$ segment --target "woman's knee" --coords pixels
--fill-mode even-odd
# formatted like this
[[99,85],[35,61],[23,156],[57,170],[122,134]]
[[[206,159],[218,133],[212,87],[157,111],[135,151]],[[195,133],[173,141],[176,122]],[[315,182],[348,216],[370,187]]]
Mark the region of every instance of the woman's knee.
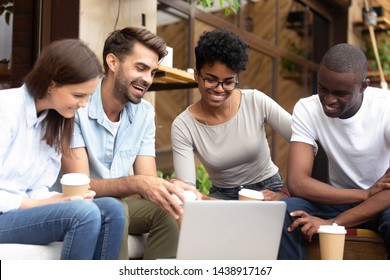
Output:
[[74,218],[80,221],[93,221],[95,220],[100,221],[101,217],[99,208],[91,201],[83,200],[78,200],[74,201],[71,201],[69,209],[70,214],[74,216]]
[[102,198],[98,198],[93,200],[99,209],[100,213],[105,217],[110,217],[110,219],[114,219],[125,220],[125,210],[123,205],[116,199],[109,197],[104,197]]

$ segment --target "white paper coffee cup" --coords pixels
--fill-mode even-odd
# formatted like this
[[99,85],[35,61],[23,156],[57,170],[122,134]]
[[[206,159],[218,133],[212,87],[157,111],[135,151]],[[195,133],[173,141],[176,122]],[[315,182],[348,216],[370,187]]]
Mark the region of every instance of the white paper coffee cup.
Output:
[[60,181],[60,182],[62,186],[62,191],[64,196],[82,196],[89,192],[89,187],[90,179],[86,174],[82,173],[68,173],[63,175]]
[[[193,201],[197,199],[197,197],[195,193],[193,191],[189,190],[184,190],[183,193],[182,193],[185,198],[185,201]],[[174,194],[172,195],[177,202],[178,204],[183,205],[183,201],[181,201],[177,195]]]
[[262,201],[264,200],[264,196],[262,192],[250,189],[248,189],[242,188],[239,192],[239,200],[251,200]]
[[324,225],[320,226],[318,230],[320,246],[320,254],[322,260],[342,260],[343,258],[344,252],[345,236],[347,232],[344,226],[339,226],[335,223],[331,225]]
[[[189,190],[184,190],[183,193],[184,199],[184,203],[181,199],[180,200],[178,196],[174,194],[172,195],[179,205],[183,205],[186,201],[193,201],[197,200],[197,196],[193,191]],[[179,217],[179,220],[178,218],[177,222],[180,228],[181,225],[182,219],[182,217]]]

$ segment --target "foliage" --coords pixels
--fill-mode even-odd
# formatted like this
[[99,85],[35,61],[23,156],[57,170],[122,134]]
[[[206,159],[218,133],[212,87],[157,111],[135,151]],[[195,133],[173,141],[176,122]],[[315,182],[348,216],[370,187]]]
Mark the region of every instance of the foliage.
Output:
[[[231,12],[232,10],[236,15],[240,5],[240,0],[218,0],[220,7],[223,7],[223,2],[226,2],[228,5],[229,6],[225,8],[225,15],[229,15]],[[204,8],[208,8],[213,6],[215,1],[213,0],[196,0],[196,5],[200,5],[201,4]],[[189,0],[187,1],[191,2],[194,0]]]
[[13,14],[14,9],[13,4],[13,0],[0,0],[0,15],[1,17],[4,13],[5,15],[5,20],[7,24],[8,25],[9,25],[11,16],[12,12]]
[[162,171],[158,170],[157,172],[157,176],[164,179],[168,180],[174,178],[175,178],[175,173],[173,172],[168,174],[164,174]]
[[[301,71],[301,66],[290,60],[284,57],[282,57],[281,60],[281,65],[282,73],[285,74],[293,73],[297,73]],[[297,45],[293,40],[289,39],[288,38],[287,45],[287,49],[292,52],[296,54],[301,55],[303,54],[303,50],[297,46]]]
[[[196,186],[198,190],[202,193],[206,195],[208,195],[212,184],[205,169],[203,165],[199,165],[197,169],[197,175]],[[157,173],[158,177],[165,179],[170,179],[175,178],[175,173],[173,172],[168,174],[164,174],[160,169]]]
[[204,194],[207,195],[209,194],[209,191],[212,185],[206,170],[203,165],[199,165],[197,171],[197,175],[196,186],[199,191]]
[[[385,35],[387,35],[381,37],[377,44],[379,57],[383,71],[386,74],[390,74],[390,43],[389,41],[390,31],[388,30]],[[374,71],[378,71],[378,68],[375,55],[371,41],[367,41],[366,44],[366,51],[365,53],[369,63],[369,70]]]

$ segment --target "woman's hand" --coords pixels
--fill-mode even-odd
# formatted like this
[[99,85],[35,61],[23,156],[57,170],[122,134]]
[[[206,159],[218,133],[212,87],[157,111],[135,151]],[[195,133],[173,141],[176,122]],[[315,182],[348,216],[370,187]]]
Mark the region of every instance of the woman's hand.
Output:
[[78,200],[91,200],[95,197],[96,193],[94,191],[90,190],[83,196],[70,196],[66,197],[61,193],[55,195],[49,198],[45,199],[25,198],[23,200],[19,209],[25,209],[48,204],[58,203],[67,201]]
[[264,197],[264,201],[277,201],[287,197],[289,197],[289,196],[283,189],[283,193],[282,191],[275,192],[267,189],[260,191],[262,192]]

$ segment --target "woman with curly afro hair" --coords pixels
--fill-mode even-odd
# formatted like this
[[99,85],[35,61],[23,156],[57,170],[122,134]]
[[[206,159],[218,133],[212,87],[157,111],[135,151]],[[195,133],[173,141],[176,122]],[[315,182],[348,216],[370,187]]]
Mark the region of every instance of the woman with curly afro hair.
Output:
[[192,185],[196,185],[195,155],[199,159],[206,169],[212,184],[209,196],[218,199],[234,200],[238,198],[238,193],[241,188],[247,188],[263,192],[265,200],[277,200],[287,197],[288,193],[283,187],[283,182],[278,168],[272,161],[264,126],[266,124],[289,141],[291,134],[291,115],[272,99],[265,94],[255,89],[239,89],[239,74],[246,69],[246,65],[248,61],[248,44],[231,31],[224,29],[217,29],[212,31],[202,33],[195,49],[196,67],[195,76],[200,94],[200,100],[191,105],[176,118],[172,125],[172,141],[174,166],[176,177]]

